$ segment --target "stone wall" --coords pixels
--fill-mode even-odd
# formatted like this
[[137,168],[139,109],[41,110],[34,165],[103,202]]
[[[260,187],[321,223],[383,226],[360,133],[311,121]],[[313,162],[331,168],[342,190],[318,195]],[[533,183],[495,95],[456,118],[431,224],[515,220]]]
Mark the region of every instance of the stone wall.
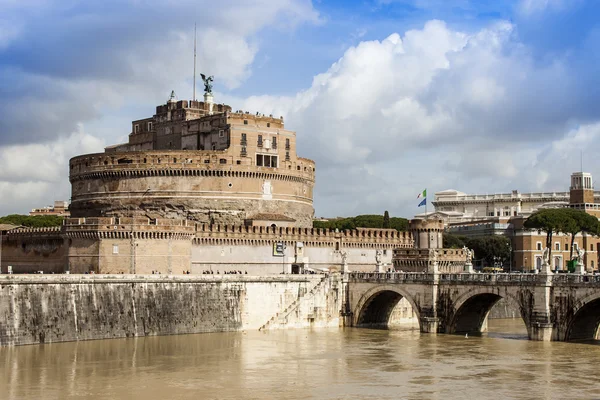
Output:
[[[264,329],[270,329],[268,321],[279,320],[273,327],[289,325],[296,327],[325,326],[338,326],[343,292],[339,287],[339,277],[335,275],[328,277],[324,275],[274,277],[226,276],[146,276],[122,275],[102,276],[98,275],[26,276],[0,276],[0,345],[15,345],[142,336]],[[287,316],[278,318],[284,311]]]
[[278,168],[262,167],[242,162],[238,157],[223,151],[189,150],[185,151],[156,151],[92,154],[76,157],[70,160],[70,178],[72,189],[71,215],[75,217],[128,216],[149,216],[153,218],[165,218],[188,219],[206,223],[231,224],[243,224],[244,220],[261,213],[278,213],[294,219],[296,227],[311,227],[313,214],[313,191],[315,176],[314,161],[295,157],[290,161],[281,163]]
[[62,273],[66,271],[67,259],[67,255],[69,247],[63,236],[61,235],[60,228],[40,228],[36,229],[22,229],[8,235],[3,235],[1,246],[2,255],[0,269],[0,273],[7,273],[8,266],[12,266],[13,273],[36,273],[41,270],[47,273]]

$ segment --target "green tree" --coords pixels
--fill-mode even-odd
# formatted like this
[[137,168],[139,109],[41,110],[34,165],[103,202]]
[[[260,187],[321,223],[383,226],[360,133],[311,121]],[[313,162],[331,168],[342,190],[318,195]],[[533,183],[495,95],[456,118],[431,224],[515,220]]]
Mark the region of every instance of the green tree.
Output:
[[596,235],[597,236],[600,224],[597,218],[580,210],[568,208],[562,210],[568,218],[561,230],[563,232],[571,235],[570,252],[569,259],[572,259],[574,241],[576,235],[583,232]]
[[465,245],[474,250],[476,258],[483,260],[485,265],[493,266],[496,261],[498,261],[504,264],[510,257],[510,242],[507,237],[498,235],[489,235],[491,236],[486,236],[467,239]]
[[[380,215],[359,215],[354,217],[340,218],[332,219],[328,221],[313,221],[313,227],[315,228],[349,230],[357,228],[384,228],[384,216]],[[389,220],[389,227],[398,231],[408,231],[408,219],[396,217],[391,217]]]
[[540,230],[546,232],[546,246],[549,250],[549,259],[552,259],[552,239],[553,233],[557,233],[564,232],[570,222],[570,218],[566,211],[568,209],[546,209],[535,212],[524,222],[524,229]]
[[6,224],[10,224],[19,226],[32,227],[46,227],[61,226],[63,222],[63,217],[61,217],[50,215],[29,216],[27,215],[12,214],[0,218],[0,223]]
[[398,231],[402,232],[404,231],[408,231],[409,226],[409,222],[406,218],[396,217],[391,217],[390,220],[390,228],[395,229]]
[[468,240],[469,239],[464,236],[448,233],[444,233],[443,236],[443,247],[445,248],[460,249],[466,246]]
[[388,229],[390,228],[390,218],[389,213],[387,210],[384,212],[383,221],[383,228]]

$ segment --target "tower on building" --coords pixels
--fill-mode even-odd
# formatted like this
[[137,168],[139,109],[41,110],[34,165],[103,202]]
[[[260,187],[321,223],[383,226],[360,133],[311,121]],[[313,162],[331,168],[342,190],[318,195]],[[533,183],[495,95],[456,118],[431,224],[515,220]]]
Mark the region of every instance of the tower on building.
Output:
[[591,173],[581,172],[576,172],[571,175],[570,196],[570,205],[579,204],[594,204],[594,193],[593,182]]

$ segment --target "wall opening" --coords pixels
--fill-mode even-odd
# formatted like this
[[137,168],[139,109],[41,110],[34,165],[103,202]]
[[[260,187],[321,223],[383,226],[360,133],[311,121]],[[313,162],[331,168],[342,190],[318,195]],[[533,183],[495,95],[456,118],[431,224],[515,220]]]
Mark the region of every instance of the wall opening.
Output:
[[513,300],[490,293],[486,293],[476,295],[467,300],[456,312],[447,332],[449,333],[476,335],[484,334],[489,337],[524,339],[528,338],[527,326],[523,320],[518,306]]
[[368,299],[360,312],[357,322],[357,327],[381,329],[419,329],[419,323],[418,316],[408,300],[398,293],[390,290],[386,290],[377,293]]
[[600,322],[600,298],[586,304],[577,311],[570,321],[567,333],[566,340],[571,341],[587,341],[600,340],[598,329]]

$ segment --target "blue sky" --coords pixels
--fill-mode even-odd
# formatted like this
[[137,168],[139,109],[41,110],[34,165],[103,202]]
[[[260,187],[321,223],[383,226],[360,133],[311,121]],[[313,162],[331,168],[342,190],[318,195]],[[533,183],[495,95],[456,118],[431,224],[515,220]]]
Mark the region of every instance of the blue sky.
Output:
[[348,1],[272,0],[178,1],[132,0],[95,2],[78,0],[0,0],[0,214],[20,212],[69,197],[67,159],[81,153],[102,151],[104,146],[125,140],[132,120],[151,115],[156,105],[164,102],[173,88],[181,99],[191,97],[193,23],[198,23],[199,70],[216,76],[216,100],[229,103],[234,108],[285,116],[287,128],[297,131],[300,155],[317,161],[316,215],[327,216],[390,212],[407,218],[419,212],[414,197],[426,186],[429,194],[450,188],[472,193],[568,190],[569,174],[579,168],[581,150],[584,154],[584,169],[600,177],[594,150],[600,145],[599,79],[600,2],[580,0],[515,0],[511,1],[429,0],[380,0]]

